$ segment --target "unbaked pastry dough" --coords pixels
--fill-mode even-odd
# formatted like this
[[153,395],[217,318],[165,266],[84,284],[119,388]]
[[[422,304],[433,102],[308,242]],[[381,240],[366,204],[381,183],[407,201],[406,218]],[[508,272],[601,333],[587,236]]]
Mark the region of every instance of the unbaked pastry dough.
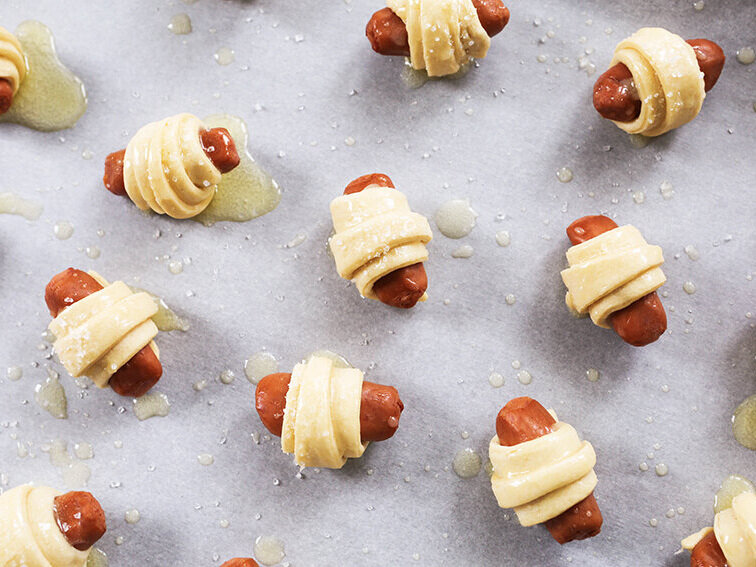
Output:
[[222,174],[206,154],[200,141],[200,131],[207,129],[196,116],[184,113],[148,124],[140,129],[128,144],[124,159],[124,179],[126,192],[140,210],[150,210],[180,219],[196,216],[206,208],[214,196]]
[[387,0],[387,6],[405,22],[410,50],[410,61],[414,69],[426,69],[429,76],[442,76],[455,73],[472,58],[485,58],[490,45],[490,38],[481,24],[476,9],[471,0]]
[[335,367],[331,358],[314,356],[294,367],[286,398],[281,440],[282,448],[285,453],[293,453],[296,463],[302,467],[341,468],[348,458],[359,458],[364,452],[367,445],[361,442],[360,415],[363,375],[359,369]]
[[613,121],[617,126],[629,133],[647,136],[658,136],[687,123],[695,118],[700,111],[705,95],[703,74],[699,67],[694,49],[679,36],[661,28],[642,28],[616,46],[611,66],[620,63],[625,64],[630,71],[641,102],[640,115],[632,122]]
[[[378,299],[373,290],[374,283],[384,276],[406,266],[422,262],[429,258],[425,244],[432,239],[432,232],[426,217],[411,211],[405,195],[394,188],[372,185],[357,193],[339,196],[332,201],[330,207],[335,233],[329,241],[339,275],[343,278],[354,282],[363,297]],[[425,301],[428,294],[424,294],[419,301]]]
[[500,508],[513,508],[522,526],[530,526],[548,521],[588,497],[593,491],[597,483],[597,478],[593,470],[596,460],[594,449],[589,442],[580,440],[574,428],[566,423],[557,421],[550,433],[530,441],[512,446],[502,446],[495,435],[489,444],[489,455],[493,468],[491,479],[492,488]]
[[148,344],[159,357],[159,350],[152,340],[159,330],[151,318],[157,311],[156,302],[145,292],[134,293],[122,280],[110,284],[94,271],[88,273],[102,285],[102,289],[74,303],[58,314],[48,327],[55,337],[54,348],[61,363],[74,378],[85,374],[100,388],[106,387],[111,376]]
[[8,80],[12,87],[13,95],[17,92],[27,73],[26,61],[21,44],[16,37],[7,30],[0,26],[0,79]]
[[560,273],[568,290],[565,301],[569,309],[577,315],[589,314],[593,322],[600,327],[609,328],[608,318],[611,314],[624,308],[662,286],[667,279],[659,267],[663,262],[662,248],[648,244],[638,230],[633,225],[626,225],[611,230],[568,249],[566,255],[570,267]]
[[716,514],[713,528],[708,527],[684,539],[681,543],[683,548],[692,551],[699,542],[713,530],[720,546],[730,567],[756,567],[756,494],[747,492],[734,497],[731,507]]
[[54,513],[54,498],[62,494],[51,487],[24,485],[8,491],[0,495],[0,566],[5,567],[84,567],[90,551],[80,551],[71,546],[59,528]]

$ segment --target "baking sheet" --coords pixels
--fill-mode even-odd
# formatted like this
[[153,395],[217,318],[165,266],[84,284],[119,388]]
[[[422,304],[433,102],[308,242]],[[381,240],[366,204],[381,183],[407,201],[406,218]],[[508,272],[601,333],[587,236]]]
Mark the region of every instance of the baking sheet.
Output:
[[[435,81],[413,91],[400,80],[402,60],[374,55],[363,35],[364,24],[381,2],[333,1],[66,2],[5,0],[0,6],[0,23],[11,30],[24,19],[39,19],[53,28],[61,58],[86,82],[91,106],[74,130],[48,135],[4,124],[0,130],[0,192],[11,191],[45,205],[39,221],[0,217],[0,297],[3,307],[0,366],[22,366],[19,382],[0,375],[0,471],[4,489],[29,481],[63,487],[62,472],[41,449],[53,439],[93,444],[89,485],[107,510],[109,531],[99,544],[114,565],[214,565],[236,555],[251,555],[256,536],[272,535],[283,540],[289,565],[687,565],[687,555],[674,555],[681,538],[711,522],[713,492],[730,472],[755,477],[754,454],[736,443],[730,431],[730,413],[754,389],[754,211],[754,72],[734,59],[737,48],[756,44],[756,3],[707,0],[701,12],[689,1],[584,2],[511,0],[512,20],[479,67],[457,81]],[[107,193],[101,186],[102,160],[146,122],[179,112],[237,114],[249,124],[251,153],[281,183],[284,198],[276,211],[246,224],[222,223],[213,227],[140,214],[130,203]],[[138,422],[129,401],[109,391],[81,390],[38,345],[49,319],[42,292],[52,274],[73,265],[150,289],[191,321],[190,331],[158,336],[165,373],[156,389],[170,399],[170,416]],[[283,372],[317,347],[335,350],[367,372],[368,379],[396,385],[406,406],[397,435],[339,471],[305,471],[303,477],[261,426],[253,407],[253,386],[244,378],[243,360],[264,348],[275,355]],[[606,520],[600,538],[559,547],[542,528],[521,528],[508,512],[497,508],[486,473],[464,481],[450,470],[454,454],[468,446],[485,456],[497,411],[509,398],[529,395],[554,408],[597,448],[598,500]],[[472,234],[457,242],[436,234],[428,264],[430,301],[406,313],[360,299],[353,287],[339,279],[324,244],[331,230],[327,203],[354,177],[375,170],[387,172],[417,210],[429,216],[450,198],[468,198],[479,215]],[[602,212],[639,227],[649,241],[664,247],[669,330],[658,343],[643,349],[629,348],[612,333],[572,319],[563,306],[564,227],[581,215]],[[590,90],[617,42],[643,25],[664,26],[686,37],[707,37],[721,43],[729,60],[696,121],[639,149],[591,108]],[[44,381],[47,364],[60,372],[69,402],[69,419],[56,421],[34,402],[34,385]],[[184,12],[191,16],[194,32],[178,37],[166,29],[173,15]],[[70,240],[56,240],[52,226],[63,219],[76,228]],[[222,46],[235,50],[235,62],[221,67],[212,56]],[[462,243],[475,248],[469,260],[450,257]],[[571,183],[560,183],[554,173],[563,166],[575,172]],[[534,377],[529,385],[519,383],[513,360]],[[487,379],[493,370],[506,376],[503,388],[492,388]],[[138,524],[126,524],[123,514],[134,507],[142,514]],[[599,69],[592,77],[578,67],[580,55]],[[508,229],[512,245],[499,247],[494,235]],[[237,374],[230,386],[217,381],[226,368]],[[667,181],[676,193],[666,201],[658,188]],[[682,250],[690,244],[701,253],[694,262]],[[197,463],[204,452],[215,456],[211,467]],[[182,260],[184,271],[174,276],[167,267]],[[601,371],[597,383],[585,379],[589,368]],[[91,260],[84,250],[95,245],[102,255]],[[669,467],[663,478],[653,472],[658,462]],[[681,289],[686,280],[696,284],[693,296]],[[191,385],[204,378],[210,383],[199,393]],[[298,247],[286,247],[299,234],[307,237]]]

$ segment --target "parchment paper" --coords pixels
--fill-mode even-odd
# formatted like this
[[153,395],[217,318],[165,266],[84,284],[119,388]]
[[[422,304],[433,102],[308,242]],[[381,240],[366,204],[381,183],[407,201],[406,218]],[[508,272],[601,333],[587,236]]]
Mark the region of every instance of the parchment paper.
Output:
[[[39,221],[0,216],[0,300],[4,314],[0,342],[0,477],[4,489],[29,481],[64,487],[61,472],[41,449],[54,438],[94,445],[89,486],[108,512],[109,531],[99,544],[114,565],[215,565],[231,557],[252,554],[255,537],[270,534],[283,540],[289,565],[487,565],[687,566],[687,555],[674,555],[681,538],[711,523],[713,494],[728,473],[756,476],[754,453],[736,444],[729,420],[736,405],[754,391],[754,172],[754,67],[736,62],[735,50],[756,43],[756,5],[750,1],[707,0],[701,12],[688,0],[642,0],[631,2],[511,1],[512,20],[478,68],[457,81],[433,81],[414,91],[401,81],[402,60],[374,55],[364,37],[364,25],[381,1],[197,1],[70,2],[5,0],[0,6],[0,23],[11,30],[24,19],[40,19],[53,29],[61,57],[86,83],[91,106],[74,130],[49,135],[5,124],[0,128],[0,192],[13,192],[45,205]],[[182,111],[204,115],[229,111],[249,124],[251,153],[283,186],[283,201],[273,213],[246,224],[203,225],[142,214],[102,188],[102,161],[145,123]],[[156,292],[192,323],[189,331],[158,336],[165,373],[156,390],[170,398],[170,416],[137,422],[130,402],[108,390],[82,389],[38,346],[49,319],[42,293],[49,278],[69,265],[91,270]],[[317,347],[335,350],[366,371],[368,379],[396,385],[406,406],[398,433],[339,471],[304,471],[304,478],[262,426],[254,410],[254,387],[244,378],[243,360],[266,348],[286,371]],[[450,470],[454,453],[470,446],[485,458],[497,411],[508,399],[522,395],[535,397],[577,428],[597,449],[598,498],[605,520],[600,537],[559,547],[543,528],[524,528],[496,505],[486,473],[464,481]],[[429,247],[430,301],[406,313],[360,298],[352,285],[339,279],[325,245],[331,229],[327,203],[354,177],[374,170],[389,173],[417,211],[430,216],[449,198],[468,198],[479,215],[476,229],[464,240],[453,241],[438,234]],[[609,331],[572,318],[563,304],[564,228],[578,216],[600,212],[636,226],[666,253],[668,332],[652,347],[632,349]],[[721,43],[729,60],[696,121],[640,149],[591,108],[591,85],[609,62],[614,45],[643,25],[664,26],[686,37],[706,37]],[[68,420],[55,420],[34,402],[34,386],[44,381],[46,364],[59,371],[68,396]],[[180,12],[190,14],[194,32],[174,36],[166,26]],[[76,228],[70,240],[56,240],[52,226],[64,219]],[[221,67],[212,56],[222,46],[235,50],[235,62]],[[517,381],[514,360],[534,376],[530,386]],[[469,260],[450,257],[464,243],[476,250]],[[487,380],[492,370],[505,375],[505,385],[495,390]],[[572,183],[560,183],[555,173],[562,166],[574,171]],[[142,514],[138,524],[125,524],[124,513],[134,507]],[[22,380],[9,381],[4,368],[22,366]],[[508,229],[512,245],[498,247],[494,235]],[[237,374],[230,386],[217,381],[226,368]],[[666,180],[676,193],[666,201],[658,189]],[[202,452],[215,456],[211,467],[197,463]],[[682,250],[690,244],[701,254],[694,262]],[[167,269],[172,260],[185,263],[178,276]],[[589,367],[601,371],[595,384],[585,378]],[[83,252],[94,245],[102,251],[96,260]],[[198,393],[191,385],[204,378],[210,385]],[[668,465],[666,477],[654,474],[657,463]],[[686,280],[696,284],[693,296],[681,289]],[[285,246],[302,233],[307,239],[297,247]],[[17,443],[31,453],[19,458]]]

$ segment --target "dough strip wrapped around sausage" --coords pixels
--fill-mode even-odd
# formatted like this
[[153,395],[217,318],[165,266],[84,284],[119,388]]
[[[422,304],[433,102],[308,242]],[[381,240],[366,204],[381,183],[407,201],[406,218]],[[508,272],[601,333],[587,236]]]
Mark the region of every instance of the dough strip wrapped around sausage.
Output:
[[[532,440],[512,446],[502,446],[495,435],[489,444],[489,457],[493,466],[491,481],[494,494],[500,507],[513,508],[522,526],[530,526],[542,523],[554,518],[589,496],[597,485],[597,478],[593,470],[596,460],[595,451],[589,442],[581,441],[575,429],[567,423],[557,421],[552,432]],[[550,411],[556,420],[556,415]]]
[[298,364],[293,369],[286,400],[281,438],[282,449],[286,453],[293,453],[296,463],[302,467],[342,468],[348,458],[360,458],[368,445],[361,442],[360,420],[363,374],[358,368],[336,368],[330,358],[315,356]]
[[74,303],[58,314],[48,327],[55,337],[54,348],[61,363],[74,378],[86,374],[99,388],[105,388],[111,376],[145,346],[149,345],[159,358],[159,350],[152,340],[159,332],[151,317],[158,311],[155,302],[146,292],[134,293],[123,281],[117,281],[111,284],[95,272],[88,273],[102,285],[102,289]]
[[40,486],[23,485],[8,491],[0,495],[0,563],[4,566],[42,567],[85,567],[89,551],[79,551],[68,542],[58,526],[54,513],[54,499],[63,494],[51,488]]
[[628,133],[649,136],[657,136],[679,127],[694,119],[700,111],[705,97],[704,80],[693,47],[679,36],[662,28],[642,28],[616,46],[611,66],[621,62],[630,70],[641,104],[640,113],[636,119],[630,122],[612,121],[620,128]]
[[197,117],[184,113],[145,125],[136,133],[127,146],[123,164],[124,172],[124,183],[127,194],[140,210],[150,210],[179,219],[189,218],[197,215],[207,207],[214,196],[222,174],[205,152],[201,144],[200,133],[205,127]]
[[10,83],[14,95],[16,94],[27,73],[27,64],[21,44],[15,36],[7,30],[0,26],[0,79],[4,79]]
[[410,61],[414,69],[425,69],[429,76],[442,76],[455,73],[472,58],[485,58],[490,46],[490,38],[481,24],[475,7],[471,0],[387,0],[387,6],[405,22],[410,50]]
[[562,271],[561,276],[567,288],[565,301],[569,309],[577,315],[589,314],[593,322],[600,327],[611,328],[608,320],[611,314],[624,308],[662,286],[667,279],[659,267],[664,261],[661,247],[647,243],[636,227],[625,225],[606,232],[568,249],[566,255],[570,267]]
[[[405,195],[394,188],[371,186],[358,193],[339,196],[331,202],[330,208],[335,232],[329,242],[335,260],[338,273],[342,278],[353,281],[362,296],[372,299],[377,299],[373,289],[374,283],[382,277],[403,267],[426,261],[428,254],[425,244],[432,240],[432,232],[426,217],[411,211]],[[427,299],[424,293],[421,301]]]
[[748,492],[740,494],[733,499],[731,507],[716,514],[713,527],[707,527],[683,540],[681,544],[683,548],[692,551],[700,541],[713,531],[717,541],[730,567],[756,567],[756,494]]

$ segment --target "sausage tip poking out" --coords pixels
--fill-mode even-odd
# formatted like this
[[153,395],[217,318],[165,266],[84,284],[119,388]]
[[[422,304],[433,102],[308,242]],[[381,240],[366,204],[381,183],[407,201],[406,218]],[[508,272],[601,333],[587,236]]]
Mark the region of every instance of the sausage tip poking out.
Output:
[[710,91],[718,80],[724,66],[726,58],[724,52],[720,46],[714,42],[706,39],[693,39],[686,42],[694,48],[699,66],[704,75],[705,91]]
[[106,532],[106,520],[105,515],[98,501],[89,492],[69,492],[54,499],[54,513],[59,529],[69,543],[76,549],[80,551],[85,551],[91,548]]
[[[360,433],[363,442],[375,442],[385,440],[393,436],[397,429],[404,406],[395,388],[365,381],[362,385],[360,409]],[[275,373],[266,376],[257,384],[255,398],[255,406],[263,424],[270,433],[276,436],[281,436],[287,394],[291,377],[291,373]]]
[[235,558],[228,561],[221,565],[221,567],[259,567],[258,563],[254,559],[250,558]]
[[690,564],[691,567],[727,567],[728,563],[713,531],[700,540],[692,550]]
[[106,158],[103,178],[103,182],[107,190],[116,195],[123,196],[127,194],[125,186],[124,177],[123,163],[125,155],[125,149],[109,154]]
[[223,128],[214,128],[202,131],[200,137],[203,148],[206,154],[221,173],[228,173],[240,164],[240,158],[233,139],[227,129]]
[[0,115],[5,114],[9,110],[12,105],[13,101],[13,88],[10,82],[6,79],[0,78]]

